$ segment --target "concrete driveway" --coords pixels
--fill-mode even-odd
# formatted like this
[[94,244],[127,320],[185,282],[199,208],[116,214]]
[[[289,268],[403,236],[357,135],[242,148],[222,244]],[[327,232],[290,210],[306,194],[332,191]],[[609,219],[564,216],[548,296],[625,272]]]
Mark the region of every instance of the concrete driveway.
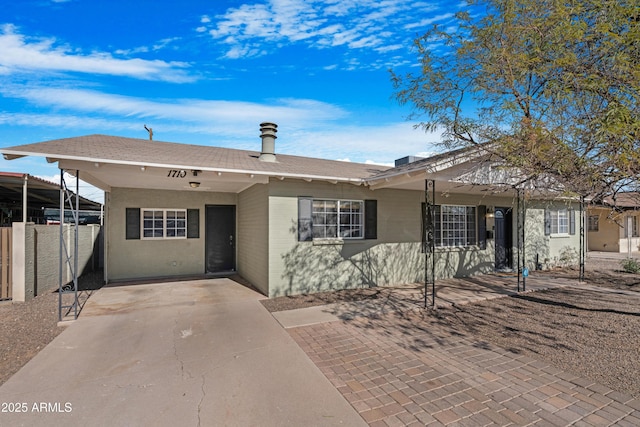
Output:
[[205,280],[102,288],[90,298],[79,318],[23,368],[0,388],[0,425],[130,426],[163,425],[205,426],[366,425],[363,420],[270,314],[259,304],[262,296],[228,279]]

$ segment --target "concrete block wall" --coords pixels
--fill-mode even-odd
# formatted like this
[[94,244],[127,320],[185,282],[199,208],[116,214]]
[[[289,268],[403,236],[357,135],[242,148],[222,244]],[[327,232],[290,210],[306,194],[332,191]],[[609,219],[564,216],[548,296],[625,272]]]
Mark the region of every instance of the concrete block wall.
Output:
[[[13,223],[13,244],[12,248],[13,260],[12,288],[13,296],[13,301],[25,301],[41,294],[55,290],[59,287],[60,227],[56,225],[36,225],[32,223]],[[78,276],[99,267],[99,261],[97,257],[100,252],[97,247],[101,230],[100,225],[88,225],[78,227]],[[65,225],[63,230],[64,242],[71,257],[70,264],[74,265],[73,255],[75,242],[75,232],[73,226]],[[63,279],[64,285],[72,280],[72,269],[66,264],[63,269]]]

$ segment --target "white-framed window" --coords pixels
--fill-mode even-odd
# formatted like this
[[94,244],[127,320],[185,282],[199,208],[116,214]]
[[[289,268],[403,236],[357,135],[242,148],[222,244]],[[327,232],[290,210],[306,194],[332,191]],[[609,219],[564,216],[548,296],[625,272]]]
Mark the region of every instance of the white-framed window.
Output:
[[558,209],[556,210],[550,210],[550,230],[551,234],[569,234],[569,217],[567,209]]
[[435,219],[435,245],[442,247],[463,247],[477,244],[476,227],[476,206],[450,205],[436,205],[434,211]]
[[588,217],[588,231],[595,231],[595,232],[599,231],[599,215],[591,215],[589,216]]
[[350,239],[364,239],[364,202],[360,200],[352,200],[314,199],[312,205],[313,239],[337,238]]
[[187,209],[142,209],[141,222],[142,220],[142,239],[187,239]]

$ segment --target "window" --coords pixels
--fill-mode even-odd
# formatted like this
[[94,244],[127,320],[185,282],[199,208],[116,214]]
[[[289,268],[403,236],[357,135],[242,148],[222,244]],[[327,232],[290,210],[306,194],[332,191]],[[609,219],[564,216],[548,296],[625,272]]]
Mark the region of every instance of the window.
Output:
[[142,209],[142,239],[179,238],[187,238],[187,209]]
[[360,239],[364,237],[364,202],[352,200],[313,200],[312,207],[312,219],[313,239],[331,238]]
[[597,215],[590,215],[588,218],[588,231],[599,231],[599,216]]
[[477,243],[476,234],[476,208],[472,206],[441,205],[434,207],[435,237],[435,245],[445,247],[458,247],[474,245]]
[[556,210],[550,210],[550,220],[551,234],[569,234],[569,218],[567,209],[560,209]]

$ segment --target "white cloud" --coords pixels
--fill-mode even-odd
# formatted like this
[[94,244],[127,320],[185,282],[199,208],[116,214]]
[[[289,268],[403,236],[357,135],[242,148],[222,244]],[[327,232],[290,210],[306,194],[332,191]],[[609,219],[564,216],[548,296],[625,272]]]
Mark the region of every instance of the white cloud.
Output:
[[421,27],[425,28],[436,22],[441,21],[447,20],[451,19],[454,15],[454,13],[445,13],[428,18],[420,20],[420,21],[407,24],[403,27],[406,29],[412,29],[416,28]]
[[440,134],[426,134],[408,122],[382,123],[371,125],[352,125],[351,113],[338,106],[314,100],[285,98],[264,100],[264,103],[200,99],[154,100],[102,93],[83,89],[60,89],[41,87],[0,87],[3,96],[24,99],[35,105],[56,111],[56,114],[0,113],[0,124],[34,128],[71,129],[94,133],[123,134],[146,138],[143,123],[153,128],[155,139],[159,140],[207,144],[254,150],[259,149],[258,126],[261,121],[273,121],[279,125],[276,152],[296,155],[388,165],[398,158],[435,149],[433,143],[440,141]]
[[296,130],[289,135],[282,135],[278,141],[282,140],[277,149],[287,153],[298,154],[299,147],[300,141],[313,141],[313,144],[305,144],[304,150],[299,154],[312,157],[340,159],[346,159],[356,162],[386,165],[392,165],[396,159],[434,148],[434,142],[440,141],[440,133],[425,134],[421,129],[415,129],[411,123],[405,122],[397,122],[365,126],[339,125],[327,130],[320,128]]
[[[204,25],[210,25],[209,33],[214,40],[226,47],[225,57],[234,59],[265,55],[287,44],[292,44],[301,42],[318,49],[342,46],[351,49],[374,49],[380,54],[403,47],[409,48],[416,33],[406,30],[425,26],[432,22],[449,18],[453,16],[452,12],[443,13],[432,18],[422,18],[425,14],[440,9],[437,2],[418,2],[411,0],[270,0],[261,3],[246,3],[236,7],[227,9],[225,13],[207,21]],[[452,6],[442,3],[450,11]]]
[[[102,123],[109,123],[109,116],[114,116],[114,124],[127,122],[122,118],[142,124],[143,120],[160,122],[164,128],[181,129],[191,127],[188,131],[209,132],[233,135],[237,135],[239,129],[253,128],[258,122],[266,120],[287,123],[297,126],[306,126],[310,123],[323,123],[344,118],[349,114],[338,106],[314,100],[286,98],[272,99],[263,104],[253,102],[197,99],[155,100],[103,93],[84,89],[67,89],[40,87],[12,86],[14,87],[0,87],[0,93],[7,97],[23,99],[38,106],[73,112],[68,120],[64,114],[50,115],[0,114],[0,123],[29,124],[55,125],[87,128],[80,116],[88,115],[87,123],[91,126],[102,127]],[[100,119],[90,118],[95,115],[102,115]]]
[[174,82],[188,82],[196,79],[185,72],[189,64],[181,62],[169,62],[158,60],[146,60],[137,58],[127,59],[120,59],[113,57],[111,53],[101,52],[95,52],[88,54],[79,54],[71,47],[58,45],[54,38],[32,40],[16,32],[16,27],[10,24],[5,24],[0,31],[0,69],[4,74],[31,71],[75,72],[108,75],[125,76],[145,80],[154,80]]

